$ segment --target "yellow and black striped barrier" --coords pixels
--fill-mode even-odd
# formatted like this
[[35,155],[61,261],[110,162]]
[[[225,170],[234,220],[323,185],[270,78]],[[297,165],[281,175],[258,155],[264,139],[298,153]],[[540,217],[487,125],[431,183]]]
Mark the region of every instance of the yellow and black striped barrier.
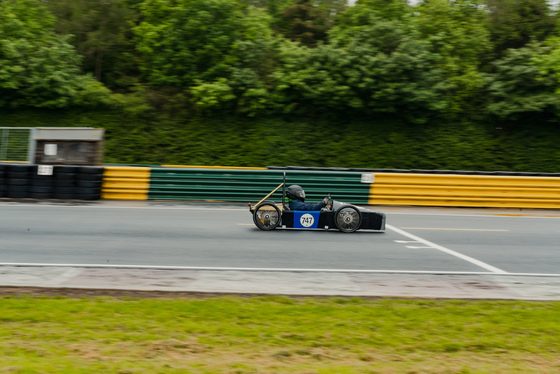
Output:
[[370,188],[369,205],[397,205],[475,207],[524,208],[537,208],[560,209],[560,177],[507,176],[475,175],[393,173],[376,173]]
[[115,166],[105,166],[101,195],[102,199],[131,200],[147,200],[150,186],[150,178],[151,168],[147,167]]

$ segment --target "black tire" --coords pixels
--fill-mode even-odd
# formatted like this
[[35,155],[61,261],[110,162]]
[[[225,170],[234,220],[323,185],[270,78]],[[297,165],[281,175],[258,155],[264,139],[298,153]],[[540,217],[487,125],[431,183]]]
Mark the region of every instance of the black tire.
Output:
[[101,196],[100,194],[77,194],[76,197],[76,199],[81,200],[98,200],[102,197]]
[[42,194],[46,193],[50,194],[54,191],[53,187],[47,186],[33,186],[31,187],[30,188],[30,192],[33,193],[38,193]]
[[37,168],[37,165],[7,165],[7,171],[9,172],[13,172],[17,173],[18,172],[27,173],[36,172]]
[[103,177],[103,174],[101,173],[97,173],[99,174],[78,174],[77,176],[77,180],[88,181],[101,181]]
[[30,198],[37,199],[51,199],[53,198],[53,194],[51,193],[47,193],[31,192],[29,195]]
[[8,190],[5,195],[9,198],[29,198],[29,192],[26,190]]
[[79,172],[79,168],[81,167],[75,166],[54,166],[53,171],[54,174],[66,174],[70,173],[75,174]]
[[34,175],[30,177],[36,180],[50,180],[54,181],[55,179],[54,175]]
[[58,188],[59,187],[75,187],[76,183],[74,180],[67,180],[59,179],[54,181],[54,186]]
[[37,186],[52,187],[54,184],[54,179],[50,178],[32,178],[30,184],[32,186]]
[[81,180],[77,181],[77,187],[92,188],[101,188],[102,182],[103,181],[92,181],[85,180]]
[[358,208],[351,205],[341,207],[335,214],[335,224],[340,231],[345,233],[349,233],[354,232],[360,227],[362,221],[362,217],[361,213]]
[[55,173],[54,175],[55,179],[60,180],[75,180],[77,175],[76,173]]
[[9,185],[8,187],[7,185],[6,191],[22,191],[29,192],[30,188],[29,186],[13,186]]
[[72,200],[76,199],[76,194],[68,193],[58,193],[56,192],[52,195],[54,199],[67,200]]
[[22,172],[18,171],[18,172],[9,171],[7,174],[8,179],[9,178],[16,179],[21,179],[28,178],[32,176],[32,174],[28,172]]
[[253,220],[256,226],[260,229],[265,231],[269,231],[274,229],[280,224],[281,220],[281,214],[278,208],[275,204],[269,203],[263,203],[256,207],[253,213]]
[[100,188],[92,188],[76,187],[75,190],[76,193],[81,194],[86,194],[84,195],[93,194],[99,194],[100,192]]
[[10,179],[12,178],[6,180],[8,185],[19,186],[26,186],[30,184],[30,180],[26,178],[24,179]]
[[5,196],[14,199],[24,199],[29,197],[29,187],[25,186],[10,186],[6,189]]
[[55,187],[54,189],[54,193],[63,194],[75,194],[76,192],[76,187]]
[[103,167],[87,166],[83,166],[79,168],[79,173],[82,174],[103,174],[104,170],[104,168]]

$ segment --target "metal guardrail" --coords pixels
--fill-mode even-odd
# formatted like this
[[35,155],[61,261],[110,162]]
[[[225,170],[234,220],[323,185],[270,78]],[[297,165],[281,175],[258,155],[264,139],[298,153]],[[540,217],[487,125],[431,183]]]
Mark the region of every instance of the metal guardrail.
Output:
[[[225,169],[151,168],[149,200],[194,200],[243,202],[258,201],[276,187],[282,180],[283,171],[265,170]],[[361,182],[361,173],[305,171],[287,171],[287,184],[298,184],[305,188],[308,201],[319,201],[329,193],[336,199],[358,204],[368,204],[369,185]],[[277,192],[270,199],[281,200],[281,192]]]
[[485,175],[508,176],[527,176],[560,177],[560,173],[540,172],[501,171],[487,171],[465,170],[433,170],[411,169],[383,169],[361,168],[350,168],[328,167],[312,167],[290,166],[281,167],[277,166],[269,166],[268,170],[291,170],[324,171],[344,171],[351,172],[374,173],[390,173],[403,174],[407,173],[414,174],[434,174],[457,175]]
[[472,207],[529,208],[560,209],[560,178],[556,177],[495,176],[469,175],[407,174],[375,173],[375,183],[371,185],[370,192],[369,205],[402,205]]
[[129,200],[147,200],[150,182],[150,167],[109,166],[105,166],[101,195],[102,199]]
[[[274,170],[250,169],[184,168],[113,166],[106,166],[102,194],[103,199],[217,201],[240,202],[258,201],[281,183],[283,172],[287,174],[287,184],[299,184],[305,189],[308,201],[319,201],[329,192],[335,199],[356,204],[474,207],[530,208],[560,209],[560,177],[488,175],[432,174],[408,173],[374,173],[372,183],[361,183],[364,173],[346,171],[278,169]],[[272,195],[270,199],[279,202],[282,196],[280,191]]]

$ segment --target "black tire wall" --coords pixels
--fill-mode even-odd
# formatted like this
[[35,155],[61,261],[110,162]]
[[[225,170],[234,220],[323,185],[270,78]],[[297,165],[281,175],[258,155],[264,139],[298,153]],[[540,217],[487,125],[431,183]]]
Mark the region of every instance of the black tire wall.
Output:
[[26,198],[39,199],[84,200],[97,200],[101,198],[101,188],[103,177],[104,168],[91,166],[53,166],[53,175],[38,175],[39,165],[17,164],[19,165],[5,164],[0,164],[0,198],[22,199]]

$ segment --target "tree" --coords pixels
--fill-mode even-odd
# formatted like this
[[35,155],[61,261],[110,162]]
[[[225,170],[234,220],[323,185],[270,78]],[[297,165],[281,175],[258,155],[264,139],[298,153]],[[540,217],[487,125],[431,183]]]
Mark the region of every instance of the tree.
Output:
[[543,41],[549,36],[553,34],[556,28],[556,18],[553,14],[546,0],[488,0],[488,8],[489,12],[488,25],[491,35],[491,39],[495,46],[495,51],[499,57],[509,48],[521,48],[534,39],[538,41]]
[[274,29],[290,40],[300,42],[309,47],[315,47],[321,41],[325,41],[327,37],[327,31],[333,27],[335,18],[338,14],[344,10],[346,6],[346,0],[325,1],[303,0],[295,0],[294,3],[284,8],[276,18],[274,25]]
[[543,45],[535,41],[522,48],[508,50],[503,58],[494,62],[495,73],[489,75],[489,94],[488,111],[503,121],[514,121],[527,120],[531,123],[539,120],[544,121],[556,118],[560,112],[560,85],[558,79],[559,66],[553,62],[558,56],[552,47]]
[[81,75],[79,66],[80,60],[74,49],[68,42],[68,38],[56,34],[53,29],[54,18],[37,0],[4,0],[0,5],[0,107],[18,107],[25,106],[55,108],[67,107],[73,105],[84,105],[99,104],[108,100],[109,91],[89,76]]
[[373,18],[374,22],[353,27],[336,28],[331,31],[331,44],[310,49],[287,43],[280,54],[282,67],[275,72],[277,100],[284,100],[284,109],[291,111],[298,110],[333,111],[364,114],[377,113],[388,113],[415,122],[421,122],[432,113],[442,111],[446,107],[441,95],[441,71],[433,68],[437,61],[438,56],[430,52],[428,43],[420,40],[418,32],[414,27],[400,21]]
[[230,103],[233,107],[240,106],[246,109],[254,106],[261,107],[266,96],[265,80],[270,68],[270,47],[274,40],[269,26],[270,20],[263,11],[252,7],[243,8],[235,0],[148,0],[143,5],[142,12],[144,19],[134,30],[137,36],[137,47],[142,56],[141,68],[150,85],[155,88],[171,87],[180,92],[186,92],[194,98],[195,103],[201,107],[219,106]]
[[239,2],[242,6],[249,7],[251,6],[254,7],[265,9],[272,18],[276,18],[280,14],[281,10],[290,5],[293,0],[239,0]]
[[428,41],[432,52],[441,56],[438,66],[443,72],[443,76],[449,86],[446,93],[448,104],[448,115],[465,117],[465,115],[478,112],[476,104],[480,104],[478,99],[481,95],[486,83],[482,72],[483,64],[488,59],[488,55],[492,48],[490,36],[485,23],[487,17],[484,6],[477,0],[431,0],[420,4],[415,9],[414,22],[420,31],[422,38]]
[[390,21],[408,22],[408,21],[414,10],[408,4],[406,0],[360,0],[354,6],[349,8],[338,16],[337,23],[338,29],[337,34],[340,34],[341,30],[346,30],[351,31],[361,27],[368,27],[376,22],[380,19]]
[[229,75],[231,66],[240,60],[240,51],[248,47],[243,42],[251,42],[251,35],[244,35],[247,28],[242,10],[234,0],[148,0],[143,5],[143,20],[134,30],[137,37],[137,48],[142,55],[142,69],[152,86],[171,86],[187,89],[197,81],[208,81]]
[[50,0],[45,3],[48,8],[57,18],[55,25],[55,30],[62,35],[72,35],[71,42],[75,47],[78,53],[84,57],[84,70],[92,73],[96,79],[111,87],[126,83],[118,80],[130,70],[128,66],[133,48],[130,31],[132,23],[139,17],[139,12],[134,9],[135,5],[129,0]]

